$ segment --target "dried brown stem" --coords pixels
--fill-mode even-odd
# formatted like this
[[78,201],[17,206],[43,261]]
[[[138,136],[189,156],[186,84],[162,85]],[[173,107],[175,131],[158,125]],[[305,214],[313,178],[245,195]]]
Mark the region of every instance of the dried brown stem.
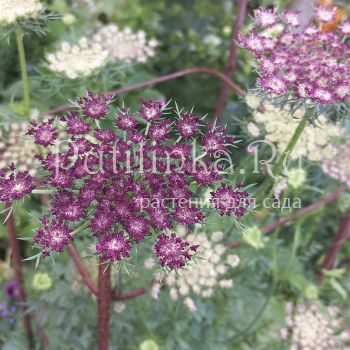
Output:
[[[18,299],[21,304],[20,308],[22,313],[22,318],[25,331],[28,343],[29,349],[34,349],[34,341],[31,322],[31,317],[28,313],[28,310],[26,304],[26,297],[24,285],[22,269],[21,262],[22,260],[20,252],[19,242],[17,238],[14,217],[12,213],[11,213],[8,218],[6,223],[7,225],[9,244],[12,254],[12,259],[18,291]],[[5,204],[5,209],[10,209],[11,205],[10,203]]]
[[[284,219],[279,220],[261,229],[262,234],[267,234],[271,232],[280,227],[284,226],[290,222],[291,222],[317,209],[327,205],[335,200],[344,192],[344,188],[339,188],[334,192],[326,197],[325,197],[317,202],[299,210],[292,214],[288,217]],[[233,249],[237,248],[241,246],[242,242],[238,241],[228,245],[228,249]]]
[[[137,90],[154,85],[167,81],[194,74],[207,74],[215,76],[225,82],[225,86],[227,86],[234,91],[239,94],[243,94],[243,90],[236,84],[229,79],[226,75],[215,69],[207,67],[197,67],[193,68],[190,68],[169,74],[158,77],[147,81],[116,89],[108,92],[102,93],[102,95],[111,95],[109,94],[117,95]],[[41,113],[41,115],[51,115],[65,111],[74,108],[74,105],[70,104],[66,104],[49,110],[45,112]]]
[[[236,19],[233,24],[232,33],[232,37],[231,48],[225,71],[225,76],[229,78],[231,77],[233,73],[236,69],[237,63],[237,48],[238,50],[237,44],[238,36],[243,25],[247,10],[247,6],[248,0],[238,0],[238,7]],[[223,80],[221,87],[216,106],[215,113],[215,118],[219,119],[221,116],[224,109],[228,91],[229,87],[227,83]]]
[[[345,242],[350,236],[350,209],[349,209],[342,221],[341,225],[331,245],[328,250],[322,263],[320,267],[322,271],[323,270],[329,270],[333,268],[338,254],[343,246]],[[319,281],[322,281],[324,279],[324,275],[321,271],[319,275]]]
[[110,266],[107,266],[103,263],[99,263],[98,288],[98,350],[108,350],[109,346],[109,316],[111,296],[111,270]]

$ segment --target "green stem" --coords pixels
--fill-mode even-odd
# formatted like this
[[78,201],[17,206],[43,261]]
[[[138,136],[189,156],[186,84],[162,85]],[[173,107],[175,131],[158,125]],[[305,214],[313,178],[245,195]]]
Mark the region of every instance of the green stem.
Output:
[[54,190],[46,189],[36,189],[31,192],[34,194],[51,194],[55,192]]
[[16,38],[19,57],[22,80],[23,86],[24,106],[24,110],[25,114],[29,117],[30,109],[30,93],[29,82],[28,78],[26,62],[24,46],[23,41],[23,33],[20,27],[16,26]]
[[268,176],[262,184],[256,194],[256,202],[258,205],[262,198],[268,194],[274,182],[274,178],[279,176],[286,161],[288,157],[295,147],[305,128],[308,122],[310,115],[314,112],[311,108],[310,111],[307,111],[304,116],[301,120],[286,148],[276,164],[273,168],[273,176]]
[[88,221],[86,221],[81,225],[70,233],[71,237],[72,236],[78,233],[88,227],[89,227],[90,223],[89,219]]

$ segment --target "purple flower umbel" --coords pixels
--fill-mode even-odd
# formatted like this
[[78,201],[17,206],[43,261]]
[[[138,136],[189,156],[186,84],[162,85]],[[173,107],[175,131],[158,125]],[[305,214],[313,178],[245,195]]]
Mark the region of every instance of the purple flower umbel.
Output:
[[152,122],[157,119],[162,115],[162,108],[165,104],[165,101],[161,100],[162,101],[157,101],[154,99],[152,99],[148,102],[145,100],[142,101],[142,106],[139,112],[142,118],[146,120],[148,122]]
[[81,107],[84,114],[85,115],[90,118],[99,120],[100,119],[106,116],[109,109],[109,104],[113,97],[109,96],[96,95],[92,94],[94,93],[88,92],[86,97],[82,97],[78,99],[78,103]]
[[181,113],[179,119],[176,124],[177,130],[180,136],[186,139],[196,136],[198,133],[201,120],[198,116],[193,113]]
[[54,144],[58,136],[58,135],[57,131],[55,127],[53,127],[53,123],[54,119],[50,119],[46,122],[43,122],[39,124],[35,121],[31,122],[32,126],[33,127],[28,130],[27,134],[30,135],[34,136],[35,142],[37,144],[46,147]]
[[181,268],[185,265],[187,260],[191,260],[192,256],[197,250],[198,246],[190,244],[179,237],[177,237],[175,233],[170,236],[163,234],[158,235],[158,240],[155,245],[155,250],[161,266],[165,267],[165,266],[172,270],[172,269],[176,269]]
[[128,241],[123,235],[123,234],[119,232],[115,232],[106,236],[100,240],[96,247],[96,251],[101,254],[102,261],[117,261],[123,258],[129,257],[130,253],[131,245]]
[[0,173],[0,201],[5,202],[10,202],[14,200],[18,200],[22,198],[30,193],[35,189],[34,178],[30,176],[28,172],[16,172],[15,167],[11,165],[10,170],[11,168],[12,172],[9,176],[5,176],[4,172]]
[[[258,9],[254,11],[255,17],[255,24],[251,31],[245,36],[241,36],[240,41],[241,45],[253,54],[259,66],[259,77],[257,82],[261,89],[276,96],[289,96],[291,101],[298,100],[311,101],[318,104],[329,105],[335,102],[341,102],[350,98],[350,68],[348,63],[350,59],[349,38],[346,32],[346,27],[350,34],[350,28],[345,21],[336,30],[324,32],[318,22],[329,23],[334,19],[337,11],[336,7],[317,6],[315,13],[315,24],[311,23],[304,29],[297,32],[294,28],[299,26],[299,17],[297,13],[288,11],[279,13],[275,10],[265,9]],[[284,29],[276,36],[266,33],[266,28],[278,24]]]
[[36,235],[33,239],[34,243],[42,247],[44,255],[50,255],[50,251],[62,252],[64,247],[70,243],[74,239],[70,234],[70,230],[68,226],[60,223],[56,220],[51,223],[52,224],[48,223],[47,218],[43,217],[42,222],[43,226],[36,231]]
[[229,215],[233,214],[237,217],[243,216],[248,208],[252,202],[248,197],[249,193],[245,191],[241,191],[239,187],[237,187],[234,189],[222,183],[220,188],[215,191],[211,193],[212,195],[211,201],[216,209],[218,209],[221,215]]
[[137,124],[135,117],[129,114],[127,109],[123,109],[115,123],[116,126],[120,129],[126,131],[130,131],[134,130]]
[[[132,247],[151,237],[154,231],[170,230],[179,223],[191,226],[203,221],[205,208],[192,205],[199,194],[205,193],[208,184],[214,185],[223,178],[220,174],[222,168],[215,157],[219,152],[228,152],[234,138],[225,135],[225,128],[214,127],[193,113],[176,111],[177,121],[165,117],[172,112],[165,101],[144,100],[137,113],[123,107],[115,119],[115,129],[102,128],[98,120],[108,116],[112,98],[89,93],[78,100],[79,109],[61,117],[64,132],[67,136],[67,147],[62,150],[58,147],[57,133],[52,120],[39,124],[34,123],[29,132],[39,144],[46,148],[45,155],[37,155],[42,167],[40,183],[55,193],[47,217],[43,217],[41,227],[37,229],[33,242],[42,249],[44,256],[60,251],[73,240],[72,231],[76,234],[86,228],[92,239],[98,241],[96,249],[102,261],[117,261],[128,257]],[[161,264],[171,269],[183,267],[197,249],[174,235],[168,236],[163,234],[158,237],[156,251]],[[22,198],[34,188],[33,179],[26,173],[16,173],[13,167],[13,174],[8,178],[0,174],[0,201],[9,201]],[[243,216],[248,204],[245,191],[220,189],[215,192],[220,201],[217,207],[221,214]],[[195,147],[199,154],[205,154],[205,159],[198,164],[191,139],[198,135],[199,140]],[[240,199],[246,200],[235,208],[228,208],[227,196],[236,202]]]

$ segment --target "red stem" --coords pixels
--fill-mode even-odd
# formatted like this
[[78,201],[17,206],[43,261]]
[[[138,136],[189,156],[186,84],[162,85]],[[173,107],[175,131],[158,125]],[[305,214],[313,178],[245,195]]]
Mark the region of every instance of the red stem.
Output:
[[[22,260],[20,252],[19,242],[17,238],[14,217],[12,213],[11,213],[7,220],[7,229],[8,233],[9,245],[11,249],[12,255],[12,260],[15,273],[15,277],[18,290],[18,299],[20,303],[20,307],[22,314],[22,318],[25,331],[28,343],[29,349],[34,349],[34,342],[30,315],[26,312],[28,312],[26,304],[26,296],[24,286],[22,269],[21,262]],[[8,203],[5,205],[5,209],[10,209],[12,204]]]
[[86,268],[80,258],[77,252],[72,244],[68,244],[68,250],[77,269],[83,281],[93,294],[96,295],[98,294],[98,291],[91,278]]
[[[288,217],[275,222],[261,229],[262,234],[267,234],[273,231],[279,227],[284,226],[290,222],[295,220],[319,208],[327,205],[335,200],[344,192],[344,188],[340,188],[328,196],[322,199],[317,202],[297,211]],[[238,241],[228,245],[228,249],[234,249],[241,246],[242,242]]]
[[[196,67],[194,68],[190,68],[169,74],[162,76],[143,82],[134,84],[121,88],[115,89],[111,91],[102,93],[102,95],[111,95],[109,94],[117,95],[133,91],[157,84],[189,75],[196,74],[206,74],[213,75],[225,82],[225,86],[227,86],[239,94],[243,94],[243,90],[236,84],[229,79],[226,75],[215,69],[206,67]],[[45,112],[41,113],[41,115],[50,115],[66,111],[75,107],[74,105],[70,104],[66,104],[49,110]]]
[[146,293],[146,289],[142,288],[139,288],[125,294],[120,295],[116,294],[113,294],[112,299],[114,301],[124,301],[138,297]]
[[[320,267],[323,270],[328,270],[333,268],[335,264],[336,258],[341,249],[345,242],[350,236],[350,208],[347,213],[343,219],[340,227],[331,245],[328,250],[324,259]],[[325,278],[322,272],[319,275],[319,281],[321,281]]]
[[[237,48],[238,50],[237,44],[238,36],[243,25],[247,10],[247,6],[248,0],[238,0],[238,7],[236,19],[233,24],[232,33],[232,37],[231,48],[225,71],[225,75],[229,78],[231,77],[233,73],[236,69],[237,63]],[[215,112],[215,118],[220,119],[221,116],[224,109],[228,91],[229,87],[226,82],[223,81],[221,87],[220,93],[217,102]]]
[[[68,250],[77,269],[82,279],[85,284],[94,295],[98,296],[98,291],[87,270],[74,247],[72,244],[68,245]],[[125,294],[112,294],[111,300],[116,301],[124,301],[135,298],[144,294],[147,291],[143,288],[139,288],[129,292]]]
[[103,263],[99,263],[98,288],[98,350],[108,350],[109,346],[109,313],[111,297],[111,271],[110,266],[107,266]]

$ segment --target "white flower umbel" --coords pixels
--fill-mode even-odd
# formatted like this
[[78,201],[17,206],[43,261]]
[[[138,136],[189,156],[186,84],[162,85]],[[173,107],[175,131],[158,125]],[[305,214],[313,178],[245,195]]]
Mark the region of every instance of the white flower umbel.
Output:
[[28,123],[25,121],[13,121],[8,130],[0,127],[0,169],[6,169],[11,162],[14,163],[19,171],[28,171],[32,176],[35,174],[36,170],[35,170],[37,162],[34,155],[37,153],[37,147],[31,139],[26,134],[29,127]]
[[27,18],[33,18],[37,17],[39,13],[43,10],[43,5],[37,0],[0,0],[0,26],[5,26],[13,24],[19,20]]
[[[305,112],[301,109],[295,110],[292,116],[289,106],[282,109],[274,106],[267,101],[262,101],[261,107],[250,93],[246,100],[247,104],[253,111],[253,120],[248,124],[247,129],[250,134],[254,137],[263,137],[267,140],[275,144],[279,153],[284,152],[290,139],[290,135],[294,133],[298,126],[301,119]],[[321,150],[328,147],[332,139],[338,137],[342,132],[341,127],[335,124],[324,116],[322,115],[317,118],[314,125],[310,124],[306,126],[304,131],[290,155],[292,159],[296,159],[301,156],[305,156],[312,161],[321,161],[323,157]]]
[[291,344],[289,350],[309,350],[313,349],[322,350],[336,350],[345,349],[349,346],[350,336],[350,330],[344,330],[344,322],[338,309],[334,307],[323,307],[320,303],[316,302],[309,305],[301,304],[294,306],[288,302],[286,309],[287,310],[286,327],[280,330],[280,335],[283,340],[290,340]]
[[120,29],[115,24],[110,24],[103,27],[93,36],[93,42],[102,46],[104,50],[108,50],[109,61],[113,63],[120,61],[129,64],[135,62],[143,63],[155,55],[155,48],[157,45],[157,41],[153,39],[147,42],[145,31],[133,32],[130,28]]
[[[223,237],[222,232],[216,232],[212,234],[203,232],[199,232],[195,234],[193,233],[186,235],[186,240],[191,244],[199,245],[197,252],[199,260],[185,268],[177,271],[172,271],[167,276],[165,282],[170,288],[170,298],[177,301],[180,297],[185,298],[184,301],[187,306],[193,312],[194,308],[192,308],[191,295],[200,295],[201,297],[208,298],[212,296],[216,288],[231,288],[233,284],[232,279],[225,278],[225,274],[231,269],[239,266],[239,260],[238,256],[232,255],[227,256],[228,252],[226,247],[221,241]],[[184,232],[183,227],[178,227],[177,234],[181,236]]]
[[57,51],[48,55],[47,58],[50,70],[58,74],[63,75],[70,79],[75,79],[89,76],[101,70],[107,64],[108,52],[102,46],[96,43],[91,43],[84,37],[79,40],[78,44],[72,45],[67,42],[62,42],[60,50]]
[[331,145],[328,150],[330,152],[323,152],[324,157],[322,163],[322,170],[329,176],[339,181],[344,183],[350,187],[350,142],[349,142],[338,145]]

